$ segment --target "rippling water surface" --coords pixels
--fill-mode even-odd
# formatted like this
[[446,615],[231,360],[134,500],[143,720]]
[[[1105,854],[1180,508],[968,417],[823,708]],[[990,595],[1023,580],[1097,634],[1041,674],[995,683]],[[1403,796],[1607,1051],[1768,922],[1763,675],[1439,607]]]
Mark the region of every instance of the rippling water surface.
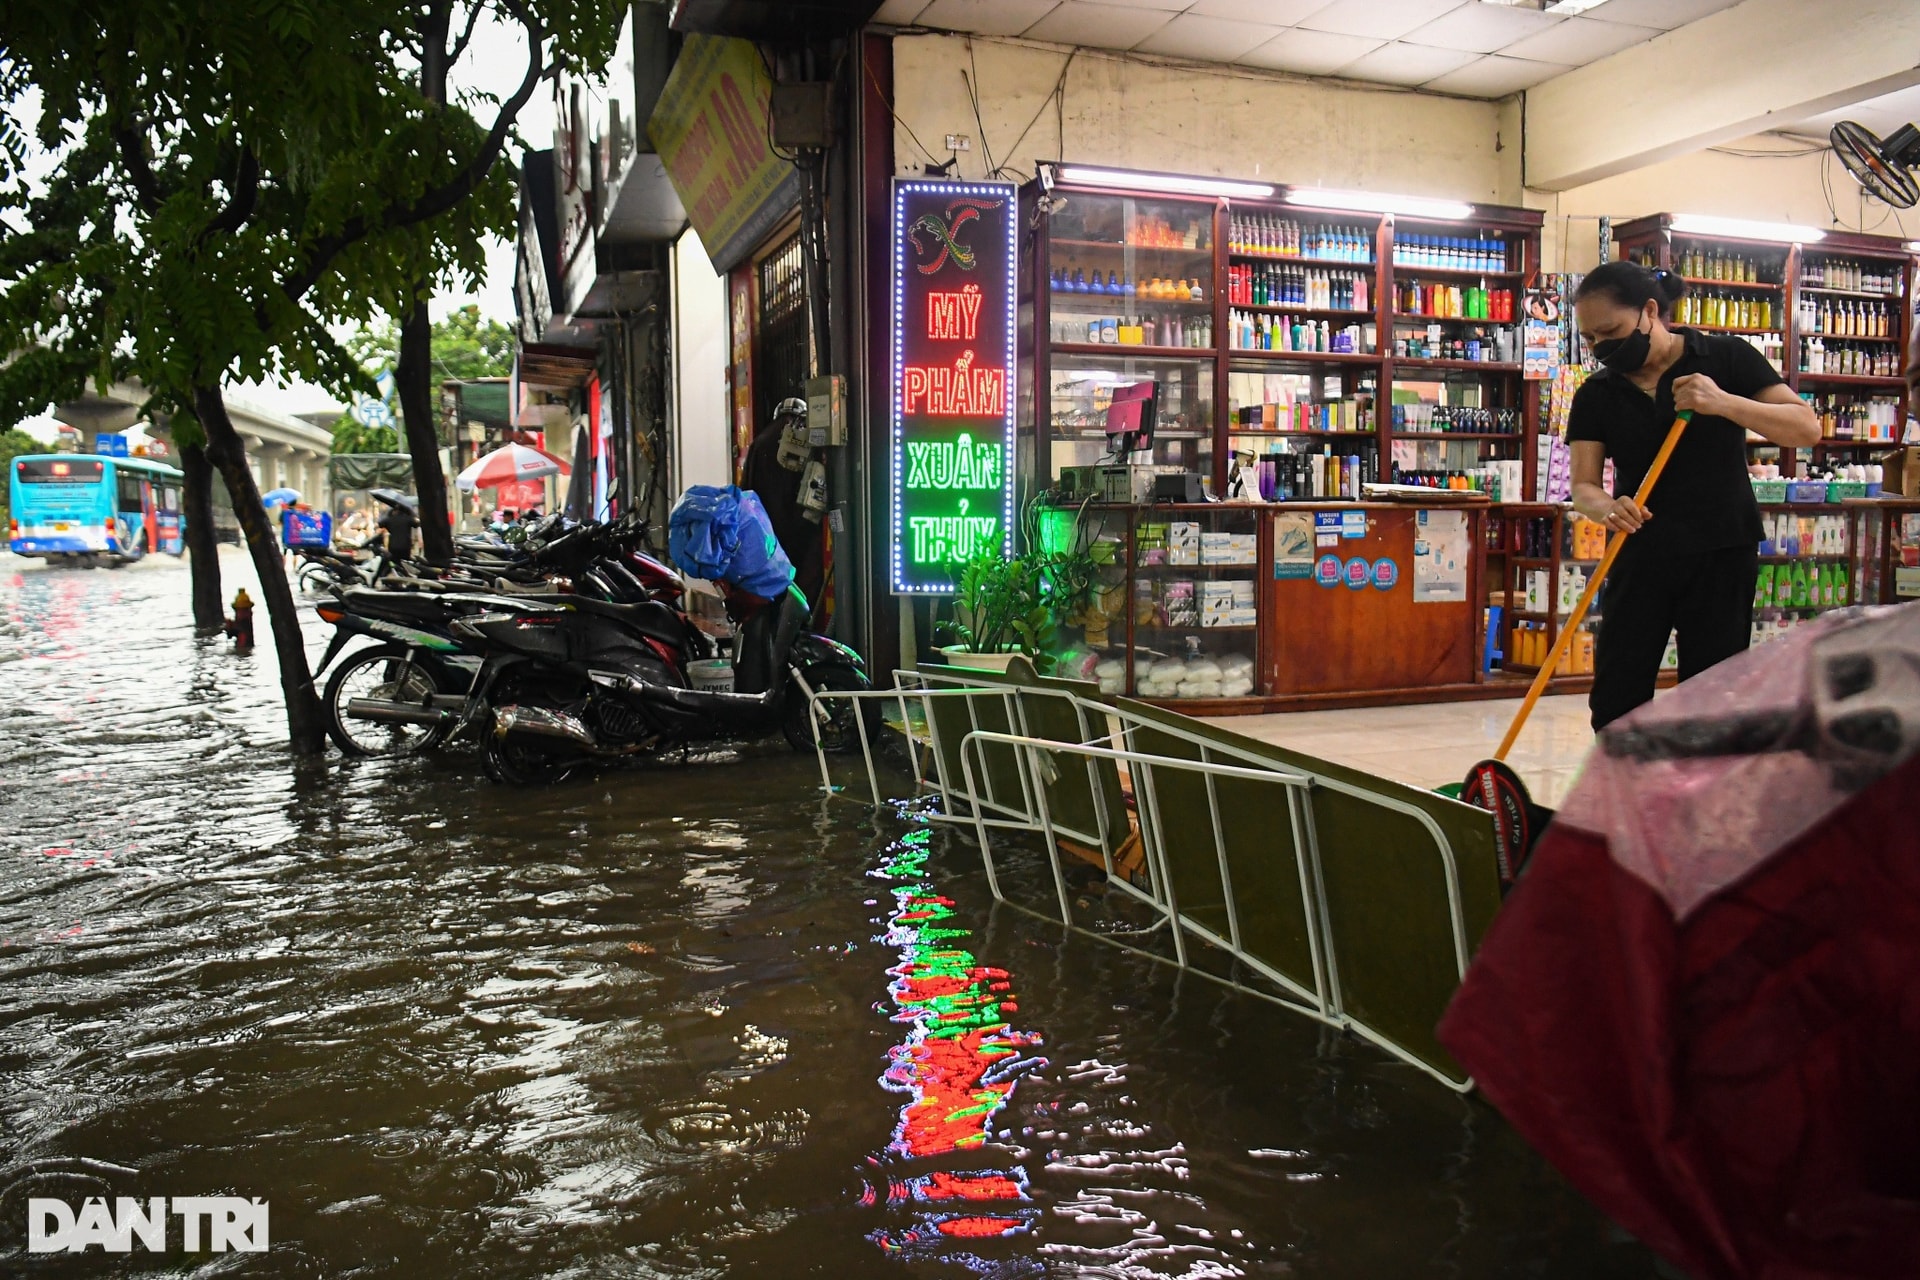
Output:
[[[269,651],[247,659],[189,634],[185,569],[169,561],[118,571],[47,571],[0,559],[0,1274],[402,1277],[963,1276],[1646,1277],[1651,1267],[1481,1105],[1272,1006],[993,906],[974,851],[906,804],[882,814],[820,796],[813,762],[783,753],[652,771],[614,771],[544,792],[493,787],[467,751],[400,765],[288,760]],[[271,1203],[267,1254],[189,1255],[173,1254],[44,1258],[24,1253],[27,1197],[253,1195]],[[227,558],[228,593],[245,578],[244,561]]]

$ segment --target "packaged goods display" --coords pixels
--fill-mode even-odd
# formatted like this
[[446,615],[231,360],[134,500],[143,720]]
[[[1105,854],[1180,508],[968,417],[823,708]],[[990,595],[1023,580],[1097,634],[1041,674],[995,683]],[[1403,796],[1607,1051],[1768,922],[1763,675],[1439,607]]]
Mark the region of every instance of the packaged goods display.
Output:
[[1802,289],[1819,289],[1850,292],[1885,297],[1898,297],[1902,291],[1898,269],[1885,262],[1867,262],[1809,253],[1802,266],[1800,284]]
[[1396,267],[1425,268],[1453,271],[1474,271],[1492,273],[1504,273],[1515,269],[1508,244],[1502,239],[1485,235],[1439,235],[1410,233],[1404,237],[1395,236],[1393,260]]
[[1237,256],[1275,258],[1299,258],[1323,261],[1370,264],[1374,261],[1372,229],[1363,226],[1304,224],[1293,219],[1267,214],[1237,214],[1230,220],[1229,240],[1231,252]]

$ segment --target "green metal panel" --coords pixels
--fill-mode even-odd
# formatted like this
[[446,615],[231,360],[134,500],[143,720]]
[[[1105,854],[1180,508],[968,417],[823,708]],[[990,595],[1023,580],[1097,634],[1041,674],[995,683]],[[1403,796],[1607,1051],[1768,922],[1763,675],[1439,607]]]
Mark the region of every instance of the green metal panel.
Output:
[[[1349,1015],[1457,1081],[1466,1076],[1438,1044],[1433,1031],[1458,984],[1445,873],[1429,832],[1414,819],[1327,788],[1315,788],[1313,805],[1332,950],[1343,1008]],[[1204,737],[1240,755],[1300,769],[1408,803],[1432,817],[1454,848],[1469,954],[1500,904],[1491,815],[1442,796],[1239,735],[1215,725],[1129,701],[1120,703],[1129,713]],[[1229,845],[1244,938],[1262,928],[1247,894],[1259,881],[1240,879],[1239,836]],[[1268,849],[1290,850],[1290,836],[1275,819],[1264,838]],[[1147,734],[1141,733],[1143,749],[1173,753],[1174,740],[1145,745]],[[1279,899],[1278,873],[1272,874],[1273,898]],[[1197,758],[1196,748],[1186,743],[1186,757]]]
[[[1214,793],[1244,951],[1310,991],[1316,987],[1306,908],[1302,896],[1299,860],[1282,786],[1228,778],[1214,778]],[[1226,938],[1230,932],[1205,776],[1191,772],[1163,769],[1153,772],[1154,795],[1161,806],[1161,831],[1180,911]],[[1132,737],[1135,751],[1183,760],[1202,761],[1203,751],[1188,738],[1138,728]],[[1209,753],[1212,763],[1245,763]]]
[[[1041,776],[1050,815],[1055,823],[1092,835],[1099,833],[1103,809],[1110,838],[1116,848],[1126,837],[1130,822],[1116,766],[1109,760],[1091,761],[1069,755],[1047,754]],[[922,663],[920,671],[961,679],[982,687],[1018,689],[1020,712],[1025,719],[1027,736],[1074,744],[1082,742],[1082,726],[1073,698],[1092,704],[1099,696],[1097,684],[1038,676],[1029,664],[1017,661],[1006,674]],[[995,772],[996,786],[1013,788],[998,794],[1017,796],[1019,783],[1012,749],[990,745],[984,750]],[[988,706],[1004,722],[998,702],[975,700],[978,728],[1018,733],[1020,728],[988,723]],[[932,699],[932,705],[965,724],[965,712],[958,699]],[[958,779],[958,736],[949,745],[944,721],[941,746],[952,751],[949,778]],[[1088,724],[1088,737],[1106,733],[1105,725]]]

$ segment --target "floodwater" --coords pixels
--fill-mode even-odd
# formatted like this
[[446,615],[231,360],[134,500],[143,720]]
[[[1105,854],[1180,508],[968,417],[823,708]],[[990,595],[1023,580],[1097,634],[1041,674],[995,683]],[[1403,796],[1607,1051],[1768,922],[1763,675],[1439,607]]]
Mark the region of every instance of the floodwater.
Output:
[[[1359,1280],[1647,1277],[1652,1264],[1523,1145],[1491,1110],[1384,1056],[1265,1003],[992,904],[974,849],[906,804],[882,813],[820,794],[813,760],[785,754],[597,776],[536,793],[491,786],[467,750],[415,762],[293,762],[285,755],[270,651],[246,659],[189,634],[184,567],[154,562],[119,571],[43,570],[0,556],[0,1267],[7,1276],[541,1277],[1296,1276]],[[167,1254],[28,1255],[28,1197],[229,1195],[264,1198],[271,1212],[267,1253],[184,1254],[175,1220]],[[247,577],[242,559],[223,556],[228,594]]]

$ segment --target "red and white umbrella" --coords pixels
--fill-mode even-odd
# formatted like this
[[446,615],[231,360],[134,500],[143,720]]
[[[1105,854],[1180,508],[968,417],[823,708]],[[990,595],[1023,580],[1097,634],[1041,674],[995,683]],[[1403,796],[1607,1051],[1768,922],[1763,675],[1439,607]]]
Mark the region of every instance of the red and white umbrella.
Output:
[[494,487],[507,483],[570,473],[570,467],[557,457],[542,450],[517,443],[509,443],[477,459],[460,472],[455,481],[457,488],[463,491]]

